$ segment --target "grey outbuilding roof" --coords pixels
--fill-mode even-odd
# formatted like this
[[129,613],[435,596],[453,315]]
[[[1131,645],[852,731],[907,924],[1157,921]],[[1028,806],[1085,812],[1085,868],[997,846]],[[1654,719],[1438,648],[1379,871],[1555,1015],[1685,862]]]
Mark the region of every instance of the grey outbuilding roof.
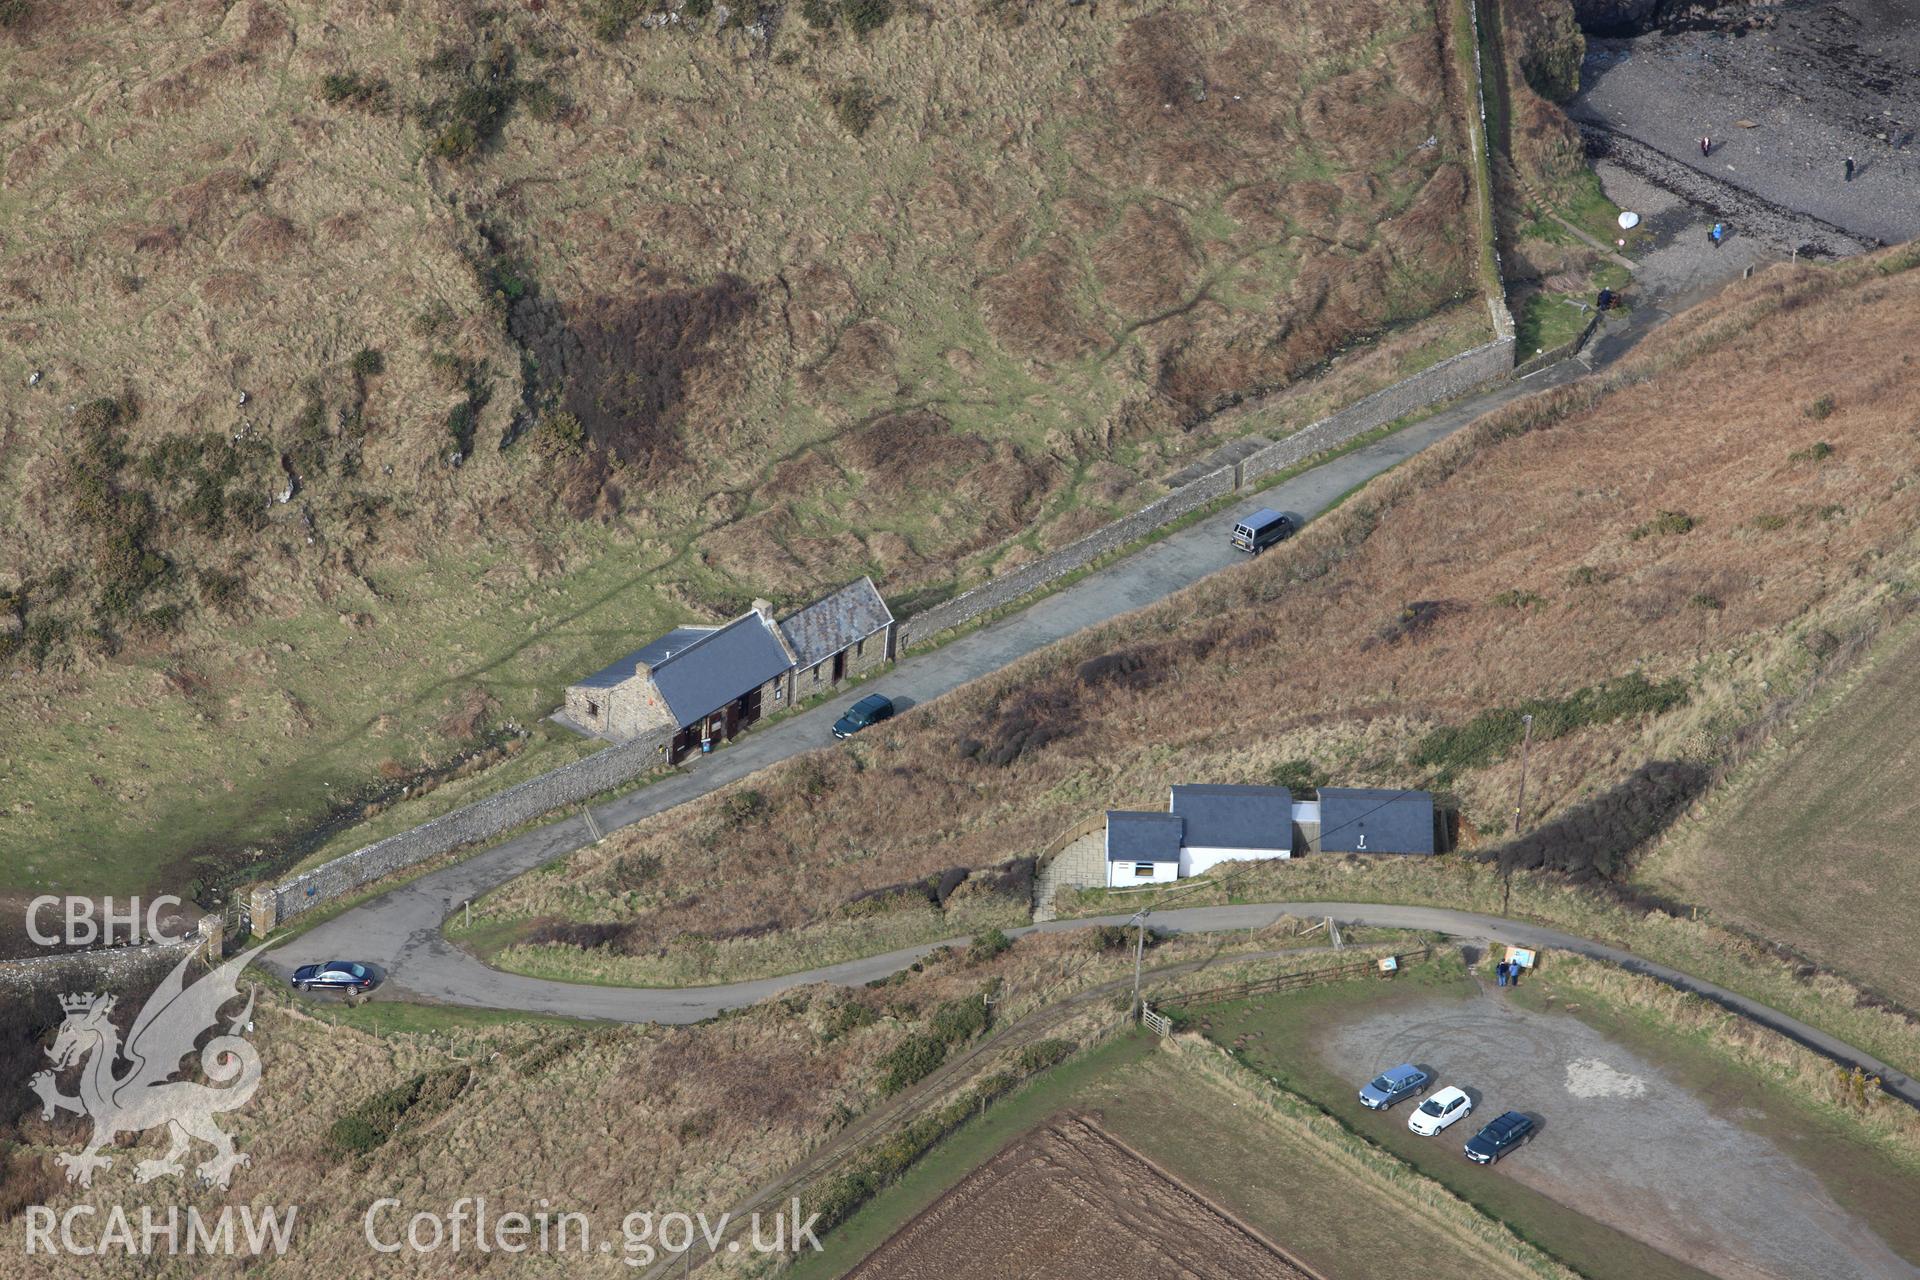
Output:
[[1292,848],[1292,796],[1286,787],[1220,784],[1178,784],[1171,787],[1169,810],[1185,819],[1185,845],[1194,848],[1228,848],[1284,851]]
[[1410,854],[1431,854],[1435,852],[1434,806],[1431,794],[1423,791],[1399,791],[1387,789],[1321,787],[1319,791],[1321,813],[1320,842],[1321,851]]
[[718,629],[711,626],[682,626],[576,682],[574,687],[607,689],[615,687],[631,679],[643,669],[653,666],[672,654],[688,647],[701,638]]
[[796,665],[801,668],[811,667],[890,625],[894,619],[870,577],[863,578],[805,607],[780,623],[780,631],[794,652]]
[[1159,812],[1107,811],[1106,859],[1110,862],[1179,862],[1184,820],[1177,816]]
[[791,662],[770,620],[755,610],[721,627],[712,630],[652,665],[653,681],[678,724],[685,727],[790,669]]

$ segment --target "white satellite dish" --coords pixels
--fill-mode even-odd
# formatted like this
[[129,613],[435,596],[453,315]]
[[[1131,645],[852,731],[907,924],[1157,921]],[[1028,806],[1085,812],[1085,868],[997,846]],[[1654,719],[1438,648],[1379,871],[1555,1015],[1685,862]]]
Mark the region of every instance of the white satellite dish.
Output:
[[1639,214],[1631,211],[1623,211],[1618,218],[1618,224],[1623,229],[1630,229],[1638,225],[1641,219]]

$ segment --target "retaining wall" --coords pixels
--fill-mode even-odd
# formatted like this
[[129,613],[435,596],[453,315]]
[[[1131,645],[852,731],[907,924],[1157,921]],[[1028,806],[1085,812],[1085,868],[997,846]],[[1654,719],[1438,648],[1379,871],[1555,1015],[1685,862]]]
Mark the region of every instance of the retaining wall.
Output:
[[900,651],[1010,604],[1102,556],[1127,545],[1199,507],[1250,485],[1254,480],[1302,462],[1398,418],[1509,377],[1513,366],[1513,338],[1508,336],[1454,356],[1372,394],[1229,467],[1224,467],[1177,489],[1148,506],[1013,571],[910,618],[899,626]]
[[0,961],[0,987],[29,992],[52,991],[63,993],[135,987],[166,972],[199,943],[197,938],[184,941],[73,952]]
[[898,648],[903,653],[909,646],[1009,604],[1108,553],[1129,544],[1201,506],[1233,492],[1238,487],[1236,467],[1224,467],[1175,490],[1151,504],[1011,572],[912,617],[900,624]]
[[472,843],[487,840],[525,822],[621,785],[665,763],[671,733],[660,731],[600,751],[343,856],[276,885],[256,887],[251,904],[254,932],[263,935],[301,914],[384,877]]

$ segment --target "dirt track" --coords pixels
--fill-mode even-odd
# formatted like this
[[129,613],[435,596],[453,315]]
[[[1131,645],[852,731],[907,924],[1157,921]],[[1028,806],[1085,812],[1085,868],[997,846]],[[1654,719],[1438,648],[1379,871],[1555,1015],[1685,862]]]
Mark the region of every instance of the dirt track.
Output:
[[1317,1280],[1316,1274],[1217,1206],[1112,1138],[1086,1117],[1064,1117],[1033,1131],[969,1175],[849,1273],[849,1280],[1120,1280],[1157,1280],[1174,1275],[1204,1280]]

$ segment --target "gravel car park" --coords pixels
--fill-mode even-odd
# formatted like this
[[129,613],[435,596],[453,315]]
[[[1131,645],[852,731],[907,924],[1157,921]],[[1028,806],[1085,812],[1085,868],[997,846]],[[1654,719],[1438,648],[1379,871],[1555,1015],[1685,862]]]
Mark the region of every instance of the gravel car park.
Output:
[[[1765,1095],[1749,1087],[1702,1093],[1570,1014],[1531,1009],[1487,981],[1479,997],[1408,999],[1335,1021],[1324,1029],[1315,1050],[1329,1068],[1351,1080],[1388,1063],[1419,1063],[1446,1079],[1470,1081],[1482,1115],[1522,1112],[1535,1123],[1529,1140],[1474,1176],[1512,1180],[1661,1251],[1721,1275],[1789,1280],[1916,1280],[1920,1269],[1900,1256],[1806,1162],[1797,1118],[1764,1110]],[[1363,1126],[1389,1146],[1426,1143],[1383,1115]],[[1470,1141],[1481,1127],[1470,1121],[1447,1132],[1446,1145]],[[1467,1163],[1457,1148],[1447,1158]]]

